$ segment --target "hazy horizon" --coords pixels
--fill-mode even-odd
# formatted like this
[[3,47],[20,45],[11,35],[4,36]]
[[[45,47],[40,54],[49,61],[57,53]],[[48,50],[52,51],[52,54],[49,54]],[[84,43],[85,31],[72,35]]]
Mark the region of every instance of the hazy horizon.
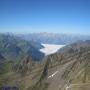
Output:
[[21,33],[9,32],[0,32],[0,34],[4,34],[15,35],[24,35],[37,34],[52,34],[65,35],[69,35],[80,36],[78,35],[85,36],[90,36],[90,34],[87,34],[83,33],[85,34],[81,33],[62,33],[58,32],[60,33],[56,32],[28,32],[24,33],[20,32]]

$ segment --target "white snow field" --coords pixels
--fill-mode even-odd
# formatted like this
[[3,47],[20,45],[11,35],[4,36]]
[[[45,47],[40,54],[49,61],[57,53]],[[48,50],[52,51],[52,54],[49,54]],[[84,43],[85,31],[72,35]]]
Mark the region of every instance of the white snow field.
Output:
[[65,46],[66,45],[62,45],[50,44],[41,44],[45,47],[39,50],[42,52],[46,54],[44,55],[49,55],[55,53],[56,52],[61,48]]

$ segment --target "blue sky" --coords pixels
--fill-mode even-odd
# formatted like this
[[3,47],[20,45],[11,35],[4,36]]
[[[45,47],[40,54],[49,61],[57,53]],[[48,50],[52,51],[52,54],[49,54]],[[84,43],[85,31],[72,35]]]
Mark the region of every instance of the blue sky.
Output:
[[90,34],[90,0],[0,0],[0,32],[5,32],[22,33],[40,32],[47,32],[64,33],[75,33],[86,34]]

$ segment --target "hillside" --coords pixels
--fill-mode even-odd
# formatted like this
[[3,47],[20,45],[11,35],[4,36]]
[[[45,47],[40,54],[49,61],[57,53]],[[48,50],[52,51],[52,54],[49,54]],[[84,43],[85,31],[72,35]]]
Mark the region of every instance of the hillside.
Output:
[[[47,60],[50,60],[50,64],[51,62],[50,66],[51,64],[53,68],[52,70],[54,71],[49,70],[49,79],[46,80],[48,80],[50,84],[47,90],[70,90],[65,88],[70,87],[71,89],[72,90],[86,90],[84,89],[89,90],[90,88],[89,84],[90,85],[90,42],[89,40],[85,41],[79,41],[76,43],[74,43],[65,47],[61,49],[55,54],[49,56]],[[88,84],[87,86],[84,85]]]
[[[11,79],[13,77],[17,75],[18,76],[20,75],[18,74],[25,75],[23,74],[30,70],[31,72],[31,68],[34,67],[33,64],[34,63],[37,65],[38,62],[43,60],[41,59],[44,57],[44,53],[40,52],[39,49],[43,47],[43,46],[39,44],[40,43],[35,44],[36,42],[32,41],[27,41],[13,35],[5,34],[0,34],[0,87],[6,87],[10,85],[12,85],[8,83],[12,82],[12,81],[16,79]],[[13,84],[15,87],[16,82]],[[34,43],[35,45],[34,47]],[[28,63],[28,67],[27,65]]]
[[[41,75],[40,79],[38,83],[40,83],[40,84],[39,86],[39,84],[34,86],[34,89],[27,89],[30,90],[36,90],[38,89],[36,88],[40,88],[38,90],[44,90],[44,89],[42,89],[43,87],[48,89],[45,89],[46,90],[69,90],[71,87],[71,90],[90,90],[90,41],[88,40],[86,41],[79,41],[77,42],[64,47],[62,48],[64,49],[60,49],[57,53],[50,55],[44,59],[46,62],[43,68],[43,71]],[[40,85],[44,85],[42,88]]]
[[[1,79],[0,80],[0,86],[5,86],[3,85],[12,86],[18,86],[16,87],[20,89],[18,90],[69,90],[70,87],[71,89],[72,90],[90,90],[90,41],[88,40],[84,41],[79,41],[75,43],[68,45],[59,50],[55,53],[47,56],[43,58],[43,60],[39,62],[33,60],[33,58],[29,55],[27,55],[24,57],[16,64],[13,63],[13,66],[9,61],[9,67],[12,66],[12,70],[11,70],[7,73],[5,73]],[[8,80],[7,81],[7,82],[4,81]]]
[[3,62],[5,59],[0,53],[0,62]]
[[39,48],[42,48],[43,46],[39,44],[35,44],[35,42],[31,41],[26,41],[13,35],[5,34],[0,34],[0,53],[8,60],[14,60],[12,61],[18,60],[24,56],[26,55],[30,55],[33,59],[38,60],[39,60],[45,55],[39,51]]

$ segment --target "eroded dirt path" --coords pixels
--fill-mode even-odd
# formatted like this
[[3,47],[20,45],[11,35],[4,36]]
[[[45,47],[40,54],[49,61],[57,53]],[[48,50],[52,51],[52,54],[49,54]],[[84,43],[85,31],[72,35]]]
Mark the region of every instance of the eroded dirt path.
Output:
[[63,78],[62,80],[62,75],[68,66],[74,62],[75,61],[71,61],[67,63],[58,67],[57,70],[59,72],[55,74],[52,78],[48,78],[48,80],[50,83],[49,88],[48,86],[48,90],[62,90],[59,88],[61,88],[64,82]]

